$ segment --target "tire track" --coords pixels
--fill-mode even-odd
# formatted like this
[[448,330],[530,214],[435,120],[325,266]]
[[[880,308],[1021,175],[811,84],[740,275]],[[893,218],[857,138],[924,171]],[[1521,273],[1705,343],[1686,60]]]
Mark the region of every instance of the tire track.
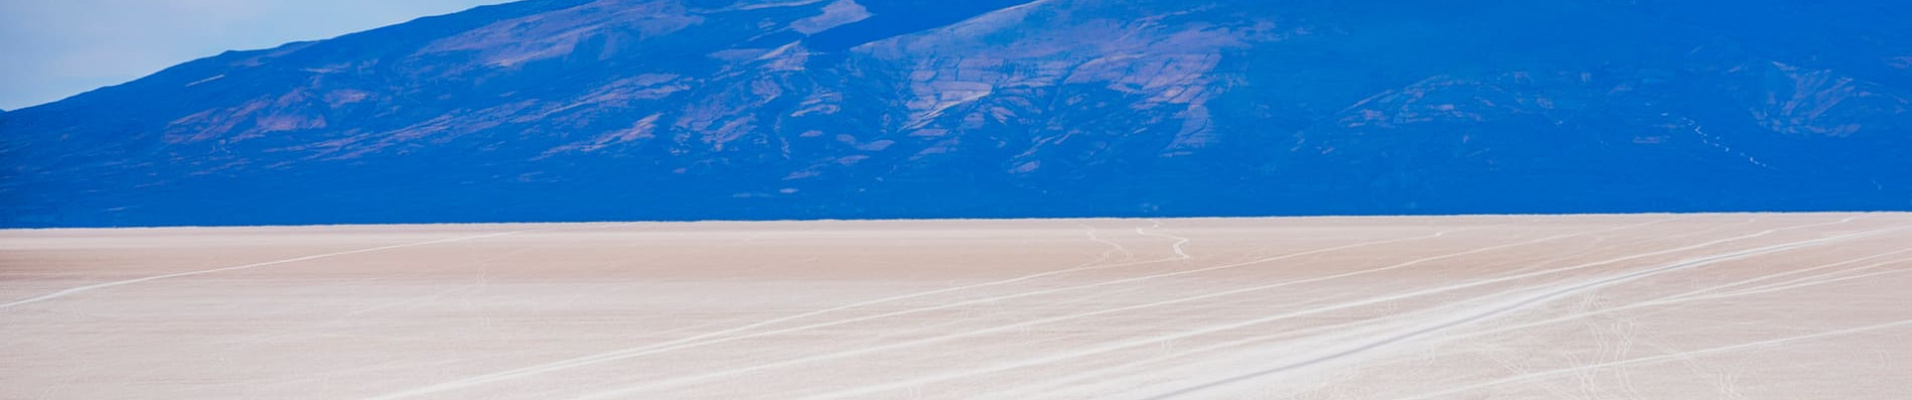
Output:
[[1682,352],[1617,361],[1525,374],[1479,383],[1451,388],[1414,396],[1395,398],[1389,400],[1422,400],[1471,391],[1499,385],[1548,378],[1560,375],[1620,367],[1651,364],[1670,361],[1675,361],[1690,357],[1717,354],[1810,340],[1849,335],[1905,327],[1912,327],[1912,320],[1901,321],[1837,330],[1818,333]]
[[[1632,303],[1622,306],[1572,314],[1516,325],[1507,326],[1464,334],[1453,339],[1464,339],[1525,329],[1584,318],[1592,316],[1634,309],[1699,301],[1723,299],[1777,291],[1794,289],[1867,277],[1906,271],[1886,271],[1884,272],[1790,285],[1713,294],[1702,296],[1691,296],[1691,294],[1704,293],[1715,288],[1702,289],[1641,302]],[[1874,267],[1912,261],[1912,257],[1882,262],[1868,265]]]
[[[995,395],[990,398],[1019,399],[1035,395],[1027,393],[1046,393],[1056,388],[1142,367],[1147,365],[1201,353],[1243,346],[1261,342],[1312,335],[1318,332],[1330,331],[1362,325],[1380,325],[1356,330],[1339,336],[1351,339],[1371,334],[1379,334],[1389,329],[1407,328],[1412,325],[1413,321],[1401,322],[1358,320],[1348,322],[1280,332],[1276,334],[1265,335],[1209,345],[1185,351],[1078,373],[1027,388]],[[1585,255],[1600,250],[1588,250],[1535,262],[1542,265],[1563,259]],[[1687,237],[1716,232],[1722,228],[1717,227],[1678,236]],[[1414,312],[1421,314],[1440,312],[1440,308]],[[1647,240],[1628,244],[1635,244],[1653,241]],[[1681,220],[1685,218],[1676,218],[1665,221]],[[1320,340],[1310,338],[1310,343]]]
[[[852,309],[935,295],[1009,284],[1058,275],[1095,270],[1125,267],[1183,260],[1180,256],[1167,258],[1102,265],[1093,265],[1103,260],[1092,261],[1075,267],[1038,273],[1007,279],[894,296],[853,303],[765,320],[739,326],[649,345],[606,352],[455,380],[368,398],[363,400],[391,400],[472,387],[489,383],[671,351],[779,333],[786,333],[819,328],[872,319],[906,315],[915,312],[896,312],[839,323],[810,325],[742,336],[726,336],[781,323]],[[1094,235],[1092,226],[1088,234],[1091,241],[1117,246],[1123,253],[1128,253],[1127,249]],[[917,312],[951,308],[980,303],[985,301],[969,301],[931,309],[923,309]],[[1179,237],[1174,245],[1177,250],[1189,240]],[[1136,228],[1139,234],[1145,228]]]
[[[1183,302],[1308,283],[1317,282],[1400,269],[1428,262],[1571,238],[1636,228],[1667,222],[1672,220],[1658,220],[1595,231],[1563,234],[1516,243],[1496,245],[1447,254],[1426,257],[1382,267],[1320,277],[1294,280],[1273,284],[1214,293],[1177,300],[1175,302]],[[962,378],[1029,366],[1018,364],[1012,366],[995,366],[954,373],[948,373],[890,383],[878,386],[861,388],[839,392],[799,397],[798,400],[822,400],[874,393]]]
[[[1440,237],[1453,232],[1492,228],[1505,225],[1491,225],[1479,227],[1444,230],[1433,234],[1375,241],[1325,248],[1206,268],[1148,275],[1074,286],[990,297],[835,321],[735,336],[718,337],[769,324],[763,323],[657,344],[581,357],[458,380],[367,398],[363,400],[392,400],[471,387],[482,384],[673,351],[741,340],[816,329],[899,316],[1040,295],[1144,281],[1154,279],[1249,266],[1269,262],[1350,249]],[[1104,269],[1183,260],[1179,257],[1087,268]],[[885,298],[803,314],[812,316],[834,311],[877,304]],[[1054,271],[1010,280],[1018,281],[1082,270],[1076,269],[1068,271]],[[971,287],[939,289],[939,293],[955,291]],[[1186,244],[1189,239],[1178,237],[1177,246]],[[796,318],[779,318],[784,321]],[[899,300],[891,297],[888,301]]]
[[329,253],[227,267],[150,276],[141,278],[94,284],[70,288],[47,294],[0,304],[0,310],[50,300],[77,294],[102,289],[168,279],[258,268],[342,256],[378,252],[398,249],[516,235],[535,231],[514,231],[480,235],[450,238]]
[[[849,357],[883,351],[953,340],[1026,327],[1139,309],[1150,308],[1322,280],[1332,278],[1311,278],[1306,279],[1182,298],[1050,318],[907,342],[763,364],[755,366],[672,379],[600,392],[573,398],[578,400],[607,398],[677,386],[755,371]],[[1716,244],[1763,236],[1776,232],[1850,222],[1850,218],[1840,221],[1777,229],[1668,250],[1640,254],[1603,261],[1468,284],[1425,290],[1392,297],[1325,307],[1179,334],[1110,346],[1099,347],[1094,350],[1047,357],[1027,364],[1034,365],[1157,343],[1161,341],[1196,336],[1295,317],[1407,298],[1541,275],[1710,246]],[[1798,242],[1819,242],[1827,239]]]
[[[1889,228],[1852,234],[1774,245],[1686,261],[1569,286],[1517,301],[1482,312],[1397,335],[1383,338],[1329,354],[1275,367],[1239,375],[1143,398],[1145,400],[1163,400],[1246,381],[1282,372],[1344,358],[1466,324],[1475,322],[1549,301],[1566,295],[1630,281],[1666,272],[1697,267],[1732,260],[1886,233],[1906,229],[1902,228]],[[1475,286],[1507,278],[1502,278],[1463,286]]]

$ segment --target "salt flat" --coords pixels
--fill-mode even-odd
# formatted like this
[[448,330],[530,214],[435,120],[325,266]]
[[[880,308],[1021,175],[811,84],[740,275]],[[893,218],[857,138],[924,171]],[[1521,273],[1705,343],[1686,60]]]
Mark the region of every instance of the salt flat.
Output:
[[1912,214],[1720,214],[1682,215],[1228,219],[686,223],[0,231],[0,399],[1603,399],[1912,399],[1912,264]]

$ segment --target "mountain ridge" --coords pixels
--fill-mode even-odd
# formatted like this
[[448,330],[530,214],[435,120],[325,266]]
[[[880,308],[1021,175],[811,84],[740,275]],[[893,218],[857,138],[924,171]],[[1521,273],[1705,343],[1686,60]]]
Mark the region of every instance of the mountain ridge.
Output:
[[[1233,1],[1007,1],[944,6],[922,1],[717,1],[546,0],[503,4],[317,41],[210,57],[56,103],[0,114],[0,151],[10,166],[0,178],[0,225],[67,226],[725,219],[1263,215],[1912,209],[1912,138],[1912,68],[1905,33],[1888,28],[1896,6],[1799,5],[1775,0],[1742,5],[1748,21],[1783,14],[1818,16],[1821,22],[1761,31],[1686,22],[1700,5],[1654,1],[1380,2],[1363,9],[1324,3],[1267,4]],[[1832,51],[1794,44],[1856,43]]]

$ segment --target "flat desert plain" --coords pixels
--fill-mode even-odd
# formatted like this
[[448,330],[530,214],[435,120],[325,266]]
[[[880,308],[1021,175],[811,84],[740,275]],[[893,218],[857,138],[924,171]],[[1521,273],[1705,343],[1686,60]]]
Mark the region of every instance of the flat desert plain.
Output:
[[0,231],[0,399],[798,399],[1884,399],[1912,397],[1912,214],[1719,214],[1713,215],[578,224]]

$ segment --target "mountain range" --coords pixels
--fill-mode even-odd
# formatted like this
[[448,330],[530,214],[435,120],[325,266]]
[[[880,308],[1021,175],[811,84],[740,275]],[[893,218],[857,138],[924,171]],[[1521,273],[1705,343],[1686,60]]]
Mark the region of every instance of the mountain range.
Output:
[[1912,24],[1912,3],[1778,0],[1474,0],[1260,1],[1238,0],[532,0],[484,7],[325,40],[226,53],[176,66],[139,80],[0,115],[0,226],[23,227],[736,219],[1085,217],[1912,210]]

